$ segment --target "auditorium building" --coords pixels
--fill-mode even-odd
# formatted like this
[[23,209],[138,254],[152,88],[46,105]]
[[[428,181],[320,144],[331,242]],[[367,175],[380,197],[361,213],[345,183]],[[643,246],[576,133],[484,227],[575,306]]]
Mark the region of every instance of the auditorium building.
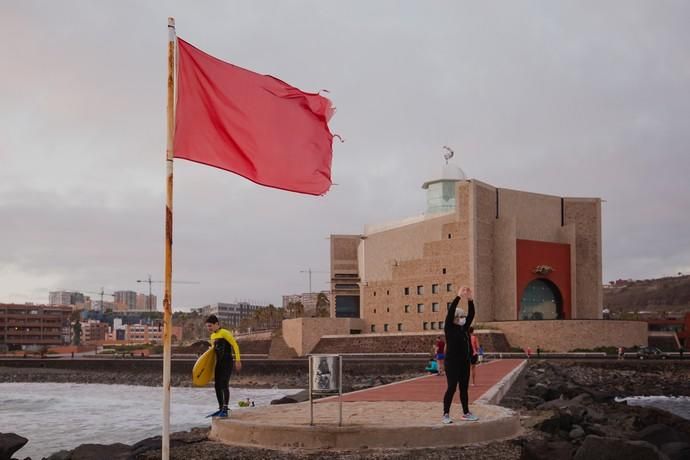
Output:
[[[602,344],[599,334],[608,334],[611,343],[627,346],[646,344],[646,333],[641,326],[602,320],[602,235],[600,198],[563,197],[501,188],[468,178],[459,167],[447,163],[439,177],[421,185],[427,195],[427,209],[424,214],[395,222],[365,226],[362,235],[331,235],[331,317],[360,318],[364,333],[403,333],[442,330],[447,308],[461,285],[474,289],[477,311],[476,322],[502,330],[514,345],[561,349],[563,335],[583,334],[572,343],[592,338],[592,344]],[[565,321],[582,320],[568,323],[570,331],[564,331]]]

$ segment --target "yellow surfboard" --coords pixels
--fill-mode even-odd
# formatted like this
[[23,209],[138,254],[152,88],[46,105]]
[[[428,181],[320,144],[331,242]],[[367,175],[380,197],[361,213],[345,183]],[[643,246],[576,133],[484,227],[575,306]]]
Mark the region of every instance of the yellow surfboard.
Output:
[[205,386],[214,376],[214,370],[216,359],[214,348],[210,348],[198,358],[193,368],[193,373],[192,378],[194,386]]

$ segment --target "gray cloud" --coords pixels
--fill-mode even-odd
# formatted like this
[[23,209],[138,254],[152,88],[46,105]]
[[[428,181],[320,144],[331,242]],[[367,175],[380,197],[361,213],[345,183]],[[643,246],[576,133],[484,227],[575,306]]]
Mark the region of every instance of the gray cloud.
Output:
[[[241,66],[277,76],[305,90],[329,89],[338,110],[331,127],[347,141],[334,147],[333,178],[338,183],[326,197],[316,198],[261,188],[234,175],[182,161],[176,161],[174,277],[203,283],[175,288],[175,305],[183,307],[239,298],[278,302],[280,294],[307,290],[307,279],[299,269],[328,269],[328,233],[359,233],[363,225],[417,214],[425,208],[421,184],[441,167],[441,145],[452,145],[467,175],[499,186],[567,196],[599,196],[603,198],[605,278],[650,277],[690,269],[688,196],[690,94],[690,31],[686,26],[690,5],[682,1],[636,2],[493,4],[470,2],[203,2],[59,2],[26,1],[2,4],[0,14],[1,62],[6,63],[0,76],[0,214],[3,218],[0,246],[0,301],[46,300],[49,289],[137,289],[136,278],[162,276],[164,191],[166,17],[176,16],[179,35],[210,53]],[[327,275],[314,274],[314,287],[326,287]]]

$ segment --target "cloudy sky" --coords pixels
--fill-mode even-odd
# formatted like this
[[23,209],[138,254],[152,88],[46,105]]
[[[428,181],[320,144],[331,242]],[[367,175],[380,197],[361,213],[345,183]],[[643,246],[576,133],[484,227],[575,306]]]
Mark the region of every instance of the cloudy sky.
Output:
[[[217,57],[257,72],[274,75],[308,92],[327,88],[338,110],[330,127],[347,141],[334,146],[333,179],[338,185],[322,198],[265,189],[230,173],[179,160],[175,164],[175,217],[174,278],[201,283],[174,287],[175,309],[238,299],[280,303],[280,294],[307,291],[308,279],[300,270],[328,271],[330,233],[360,233],[363,225],[411,216],[424,211],[425,196],[420,185],[442,167],[442,145],[451,145],[466,175],[498,186],[565,196],[603,197],[604,279],[652,277],[690,270],[690,210],[688,205],[690,161],[690,2],[680,1],[534,1],[530,2],[416,1],[206,1],[200,2],[114,1],[4,1],[0,2],[0,302],[47,302],[49,290],[145,289],[135,282],[148,274],[162,280],[163,254],[164,178],[167,16],[176,17],[178,35]],[[313,273],[313,288],[327,288],[327,273]]]

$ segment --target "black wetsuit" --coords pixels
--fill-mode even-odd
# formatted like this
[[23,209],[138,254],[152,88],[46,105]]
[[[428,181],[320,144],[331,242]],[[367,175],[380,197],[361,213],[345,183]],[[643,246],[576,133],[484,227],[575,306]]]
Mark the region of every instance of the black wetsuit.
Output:
[[223,338],[219,338],[214,341],[214,348],[216,356],[215,372],[215,391],[220,409],[227,409],[229,404],[229,382],[234,365],[234,358],[232,346],[228,341]]
[[469,334],[469,329],[475,315],[474,303],[471,299],[468,303],[468,311],[465,324],[461,326],[453,323],[460,297],[455,297],[448,311],[444,325],[444,329],[446,340],[445,371],[448,385],[444,398],[444,414],[449,414],[450,408],[457,386],[459,386],[461,403],[464,415],[469,413],[468,392],[472,351]]

